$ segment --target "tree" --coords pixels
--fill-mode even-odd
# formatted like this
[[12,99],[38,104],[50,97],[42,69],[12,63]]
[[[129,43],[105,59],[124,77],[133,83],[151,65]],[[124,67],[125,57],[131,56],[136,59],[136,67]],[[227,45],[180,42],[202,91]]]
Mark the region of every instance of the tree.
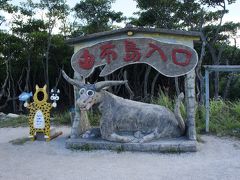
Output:
[[[228,22],[224,24],[223,23],[223,18],[226,13],[228,13],[228,11],[226,8],[226,3],[231,4],[235,2],[235,0],[226,0],[228,1],[222,0],[218,1],[214,0],[211,1],[207,0],[203,0],[202,2],[210,6],[215,7],[217,6],[223,9],[219,10],[209,13],[211,20],[215,20],[216,24],[213,23],[205,26],[202,30],[202,40],[206,45],[211,56],[212,62],[212,64],[217,65],[221,63],[222,54],[225,47],[229,45],[229,41],[228,41],[230,33],[231,34],[235,34],[238,27],[239,28],[240,27],[239,23]],[[214,83],[214,98],[217,99],[219,98],[219,72],[215,72]]]
[[[226,3],[230,4],[236,2],[233,0],[227,0],[229,1],[222,0],[218,1],[214,0],[203,0],[200,2],[192,0],[185,0],[181,1],[173,0],[168,1],[162,0],[149,0],[151,1],[143,0],[136,0],[140,9],[140,11],[136,13],[139,14],[139,18],[132,19],[132,24],[140,26],[148,26],[161,28],[165,28],[187,30],[192,30],[201,32],[202,45],[199,49],[200,55],[199,62],[196,70],[198,78],[200,82],[199,95],[200,102],[203,103],[203,78],[201,72],[201,66],[204,60],[206,61],[205,54],[205,47],[207,47],[207,50],[211,56],[212,62],[214,65],[220,64],[221,57],[223,52],[223,48],[229,45],[228,39],[230,34],[234,34],[234,33],[239,25],[240,24],[231,22],[223,24],[222,21],[223,16],[228,12],[226,9]],[[202,4],[207,5],[213,7],[219,7],[223,9],[214,11],[210,11],[203,7]],[[218,74],[216,74],[215,79],[215,97],[218,97]]]
[[0,55],[1,53],[0,59],[0,63],[2,70],[3,68],[2,74],[3,73],[5,69],[5,79],[2,80],[3,84],[1,84],[0,94],[0,98],[1,102],[0,105],[0,109],[1,109],[7,106],[10,101],[12,101],[12,106],[14,113],[17,109],[16,106],[17,94],[16,81],[18,81],[19,75],[20,74],[19,69],[21,72],[21,65],[17,70],[16,66],[20,61],[21,63],[23,48],[23,41],[19,38],[14,35],[12,35],[2,32],[0,32],[0,39],[1,43],[0,48]]
[[[46,68],[46,50],[49,46],[48,56],[49,82],[52,84],[58,84],[60,77],[59,69],[65,66],[66,71],[70,70],[69,62],[69,58],[72,54],[72,48],[67,46],[64,42],[64,38],[61,34],[57,35],[54,34],[53,27],[60,23],[59,19],[65,18],[67,17],[60,13],[58,17],[54,7],[51,24],[51,28],[48,23],[34,15],[39,11],[40,4],[35,1],[28,0],[23,3],[21,2],[19,6],[15,7],[16,11],[12,11],[12,20],[8,23],[11,25],[9,31],[7,32],[0,31],[0,38],[1,42],[0,51],[0,82],[2,82],[0,85],[0,109],[8,106],[10,101],[14,103],[13,111],[16,111],[18,103],[17,96],[23,91],[34,91],[35,84],[45,84],[46,82],[43,77],[38,75],[43,74],[46,78],[46,73],[43,73]],[[70,87],[64,82],[59,86],[63,89],[64,96],[68,97]],[[6,4],[11,8],[12,4]]]
[[[11,0],[0,0],[0,11],[4,11],[8,13],[12,13],[16,11],[17,11],[17,7],[11,4],[9,4],[9,1]],[[0,27],[5,20],[5,17],[1,15],[0,16]]]
[[122,12],[117,12],[110,10],[111,8],[111,4],[115,1],[113,0],[84,0],[79,3],[75,5],[74,9],[76,17],[79,18],[82,24],[82,32],[88,34],[105,31],[110,30],[113,28],[113,23],[116,22],[120,22],[125,19],[122,15]]
[[180,2],[175,0],[167,0],[169,1],[161,0],[147,0],[149,1],[143,0],[136,0],[137,4],[137,7],[141,10],[135,14],[139,14],[139,18],[135,19],[132,19],[132,23],[135,25],[140,26],[144,26],[166,28],[170,29],[175,28],[177,28],[178,24],[178,18],[172,13],[177,11],[180,4]]
[[41,9],[46,11],[47,20],[46,24],[47,24],[48,33],[47,44],[45,52],[45,69],[44,67],[45,75],[45,79],[48,89],[49,87],[49,68],[50,50],[52,39],[52,35],[54,27],[57,25],[58,21],[64,20],[66,15],[68,15],[69,8],[65,1],[66,0],[40,0],[40,2],[38,5]]
[[[36,39],[41,38],[45,35],[46,38],[46,26],[42,20],[36,19],[35,20],[34,16],[36,12],[36,4],[33,3],[32,0],[27,0],[27,2],[23,3],[18,7],[19,11],[20,12],[14,15],[13,16],[12,26],[11,28],[12,32],[20,38],[21,38],[24,43],[24,50],[22,54],[23,58],[24,56],[22,63],[25,64],[26,62],[26,67],[23,68],[23,73],[21,73],[25,79],[25,85],[23,90],[21,85],[22,84],[18,84],[20,91],[27,91],[27,93],[30,89],[30,71],[34,68],[34,64],[32,64],[33,59],[37,60],[38,59],[39,59],[40,54],[43,54],[43,49],[42,44],[46,43],[36,44]],[[36,52],[37,47],[40,51]],[[26,72],[26,76],[24,76],[25,74],[25,70]],[[20,81],[21,83],[24,81]]]

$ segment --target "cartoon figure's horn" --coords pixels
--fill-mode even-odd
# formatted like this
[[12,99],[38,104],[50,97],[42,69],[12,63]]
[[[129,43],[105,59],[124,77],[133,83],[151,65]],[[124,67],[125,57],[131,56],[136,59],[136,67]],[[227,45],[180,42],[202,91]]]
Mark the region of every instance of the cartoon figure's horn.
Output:
[[129,81],[100,81],[102,82],[97,82],[95,85],[96,91],[98,91],[104,88],[105,87],[111,86],[115,86],[125,84]]
[[64,78],[67,82],[77,87],[81,87],[85,84],[83,83],[70,78],[65,72],[63,69],[62,71],[61,71]]

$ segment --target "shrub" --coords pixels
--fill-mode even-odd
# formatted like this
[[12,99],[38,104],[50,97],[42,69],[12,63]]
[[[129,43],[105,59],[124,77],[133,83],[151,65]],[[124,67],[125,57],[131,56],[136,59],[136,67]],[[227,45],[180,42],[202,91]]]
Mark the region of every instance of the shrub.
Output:
[[[210,133],[216,134],[216,135],[220,136],[224,136],[226,135],[240,137],[240,102],[238,101],[234,102],[219,100],[211,100],[210,103],[210,110],[209,129]],[[196,118],[196,125],[198,132],[200,132],[204,130],[205,126],[205,112],[204,107],[200,110],[201,116],[202,117]]]
[[100,125],[100,121],[101,115],[99,111],[95,110],[91,111],[89,111],[88,114],[89,122],[91,126],[99,126]]
[[[229,101],[224,101],[220,99],[221,100],[210,100],[210,112],[209,129],[210,133],[217,134],[215,135],[222,136],[227,135],[231,136],[240,137],[240,101],[231,102]],[[196,129],[197,133],[201,133],[205,132],[205,107],[203,106],[197,106],[196,109],[195,120],[196,118]],[[153,102],[154,104],[158,104],[166,107],[173,111],[175,102],[165,93],[161,91],[158,98],[154,99]],[[186,113],[186,108],[185,108],[183,103],[182,102],[180,109],[183,117],[185,120],[187,116]]]
[[61,113],[57,113],[53,114],[53,120],[51,120],[51,124],[52,123],[55,125],[71,125],[71,119],[69,111],[65,111]]
[[[174,102],[173,98],[172,100],[167,93],[165,93],[161,90],[158,97],[152,100],[152,103],[155,104],[156,104],[166,107],[172,111],[174,111],[175,100]],[[181,102],[180,109],[183,119],[186,119],[187,115],[185,106],[184,106],[183,102]],[[176,97],[175,98],[176,100]]]

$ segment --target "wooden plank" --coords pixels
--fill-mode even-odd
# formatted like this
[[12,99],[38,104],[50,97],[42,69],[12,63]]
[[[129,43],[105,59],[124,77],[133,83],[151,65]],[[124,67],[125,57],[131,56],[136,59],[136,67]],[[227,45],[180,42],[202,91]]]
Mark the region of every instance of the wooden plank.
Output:
[[206,116],[206,132],[209,132],[209,109],[210,111],[209,106],[209,72],[206,68],[205,73],[205,100]]
[[204,68],[208,70],[210,73],[210,71],[225,72],[240,72],[240,66],[238,65],[205,65]]

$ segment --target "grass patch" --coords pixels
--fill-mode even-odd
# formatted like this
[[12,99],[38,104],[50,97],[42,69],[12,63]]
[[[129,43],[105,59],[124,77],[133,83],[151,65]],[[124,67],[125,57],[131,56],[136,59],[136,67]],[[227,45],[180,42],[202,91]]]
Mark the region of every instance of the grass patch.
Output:
[[216,101],[212,100],[210,102],[210,113],[209,128],[210,132],[215,134],[219,136],[226,136],[226,135],[230,136],[234,136],[240,138],[240,103],[239,101],[233,102],[220,100]]
[[69,149],[73,151],[79,151],[77,150],[85,151],[89,151],[87,152],[95,150],[94,149],[91,145],[87,144],[85,144],[81,146],[75,145],[71,145],[71,147]]
[[[0,128],[13,127],[24,127],[28,126],[28,116],[20,116],[17,118],[12,118],[0,121]],[[53,119],[51,119],[51,124],[58,125],[71,125],[71,120],[70,113],[67,111],[65,111],[65,112],[53,114]]]
[[172,111],[174,110],[174,100],[171,99],[167,93],[164,93],[161,89],[157,98],[153,99],[151,103],[160,105],[166,107]]
[[0,123],[0,128],[12,127],[16,128],[14,127],[24,127],[28,126],[28,120],[26,116],[20,116],[17,118],[10,118],[5,120],[1,120]]
[[13,140],[9,141],[9,143],[12,143],[14,145],[22,145],[26,143],[26,142],[32,140],[28,137],[23,137],[25,138],[20,138]]
[[[175,101],[169,97],[170,96],[166,93],[165,93],[161,90],[158,97],[154,99],[153,99],[151,103],[166,107],[172,111],[173,113],[174,109]],[[180,111],[183,118],[184,119],[186,119],[187,115],[186,109],[183,103],[184,102],[181,102],[180,107]],[[177,97],[174,98],[177,99]]]
[[[234,102],[219,100],[211,100],[210,103],[210,116],[209,129],[210,133],[212,133],[218,136],[232,136],[240,138],[240,101],[236,101]],[[205,107],[203,106],[198,106],[196,109],[195,120],[196,118],[196,128],[197,134],[205,133]],[[175,102],[165,93],[161,91],[158,98],[154,99],[152,103],[161,105],[166,107],[173,111]],[[182,103],[180,108],[182,116],[185,120],[187,116],[185,109],[186,109]],[[203,141],[199,138],[198,139],[199,141]]]
[[121,145],[117,147],[115,151],[118,153],[121,153],[125,151],[124,147],[122,146],[124,145]]
[[53,119],[51,121],[52,124],[57,125],[69,125],[70,127],[71,123],[71,117],[69,111],[63,111],[65,112],[57,113],[53,114]]
[[100,126],[100,121],[101,115],[99,111],[95,110],[93,111],[89,111],[88,114],[89,121],[90,125],[95,127]]

